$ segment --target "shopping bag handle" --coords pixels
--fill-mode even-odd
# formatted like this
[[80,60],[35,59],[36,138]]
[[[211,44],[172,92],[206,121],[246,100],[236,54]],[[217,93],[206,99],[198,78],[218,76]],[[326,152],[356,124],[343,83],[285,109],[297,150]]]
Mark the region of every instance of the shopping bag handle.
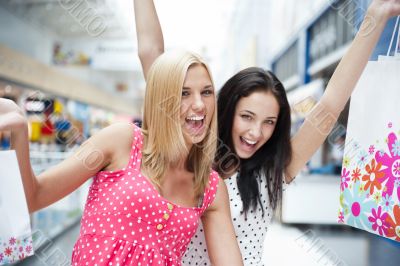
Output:
[[386,57],[387,56],[389,56],[391,51],[394,39],[397,30],[398,33],[397,36],[397,39],[394,53],[395,57],[399,48],[400,34],[400,26],[398,30],[399,23],[400,17],[400,16],[397,16],[396,22],[395,25],[391,38],[390,44],[388,49]]

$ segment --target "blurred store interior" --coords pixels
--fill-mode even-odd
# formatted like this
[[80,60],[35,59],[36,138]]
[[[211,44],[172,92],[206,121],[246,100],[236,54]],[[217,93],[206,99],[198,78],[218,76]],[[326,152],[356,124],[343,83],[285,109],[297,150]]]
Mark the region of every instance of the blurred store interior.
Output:
[[[64,159],[86,139],[102,128],[119,121],[130,121],[140,124],[145,85],[138,58],[132,0],[79,0],[75,1],[45,0],[0,0],[0,97],[12,99],[22,107],[29,121],[32,160],[34,171],[39,173]],[[285,86],[292,109],[292,132],[296,131],[304,120],[305,115],[320,97],[334,69],[354,35],[368,5],[368,0],[339,1],[335,6],[329,0],[217,0],[155,0],[164,33],[166,49],[184,48],[199,53],[209,62],[217,88],[229,77],[239,70],[249,66],[257,66],[273,70]],[[338,224],[339,195],[343,149],[348,112],[348,106],[340,116],[337,127],[284,194],[282,213],[277,215],[267,235],[264,256],[266,265],[338,265],[363,266],[400,265],[400,244],[348,226]],[[79,189],[59,202],[31,215],[32,229],[44,236],[52,248],[61,250],[66,262],[70,258],[73,245],[79,232],[79,222],[90,181]],[[43,242],[35,247],[37,254],[19,265],[66,265],[61,255],[57,261],[40,251],[47,245]],[[389,24],[373,57],[385,51],[391,33]],[[9,134],[0,131],[0,149],[9,149]]]

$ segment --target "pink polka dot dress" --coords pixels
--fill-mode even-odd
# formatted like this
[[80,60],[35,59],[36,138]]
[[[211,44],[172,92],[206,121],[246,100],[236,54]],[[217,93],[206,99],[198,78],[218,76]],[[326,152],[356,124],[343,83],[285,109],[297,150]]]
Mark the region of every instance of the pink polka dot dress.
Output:
[[101,171],[96,175],[90,188],[81,223],[80,235],[73,249],[72,258],[72,265],[167,265],[181,265],[181,259],[192,237],[195,233],[201,216],[215,198],[218,182],[218,174],[213,171],[210,176],[208,185],[204,192],[202,204],[198,207],[181,207],[163,198],[149,180],[141,174],[140,170],[143,135],[138,127],[134,126],[134,137],[129,162],[126,168],[115,171]]

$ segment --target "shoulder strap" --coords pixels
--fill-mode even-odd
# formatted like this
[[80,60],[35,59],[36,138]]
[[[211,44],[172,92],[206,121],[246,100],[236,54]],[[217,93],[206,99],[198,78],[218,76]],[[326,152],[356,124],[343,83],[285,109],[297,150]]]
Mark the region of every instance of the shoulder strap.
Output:
[[209,177],[209,181],[208,185],[205,190],[203,198],[203,201],[201,209],[201,213],[202,213],[211,205],[214,200],[216,196],[217,191],[219,182],[219,177],[217,172],[213,170],[212,170]]
[[138,166],[140,166],[141,155],[142,155],[141,151],[143,144],[143,135],[140,128],[134,124],[133,125],[133,139],[131,149],[129,162],[128,167],[130,168],[134,168]]

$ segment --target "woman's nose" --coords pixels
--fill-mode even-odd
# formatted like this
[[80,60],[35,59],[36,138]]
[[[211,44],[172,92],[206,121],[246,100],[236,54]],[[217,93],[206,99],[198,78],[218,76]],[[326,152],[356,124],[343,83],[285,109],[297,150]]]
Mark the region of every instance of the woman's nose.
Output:
[[201,96],[201,95],[195,95],[193,99],[192,106],[193,110],[198,111],[202,110],[202,108],[203,110],[205,105],[203,100]]
[[257,139],[262,135],[262,131],[261,127],[258,123],[254,123],[251,127],[249,132],[250,136],[256,139]]

